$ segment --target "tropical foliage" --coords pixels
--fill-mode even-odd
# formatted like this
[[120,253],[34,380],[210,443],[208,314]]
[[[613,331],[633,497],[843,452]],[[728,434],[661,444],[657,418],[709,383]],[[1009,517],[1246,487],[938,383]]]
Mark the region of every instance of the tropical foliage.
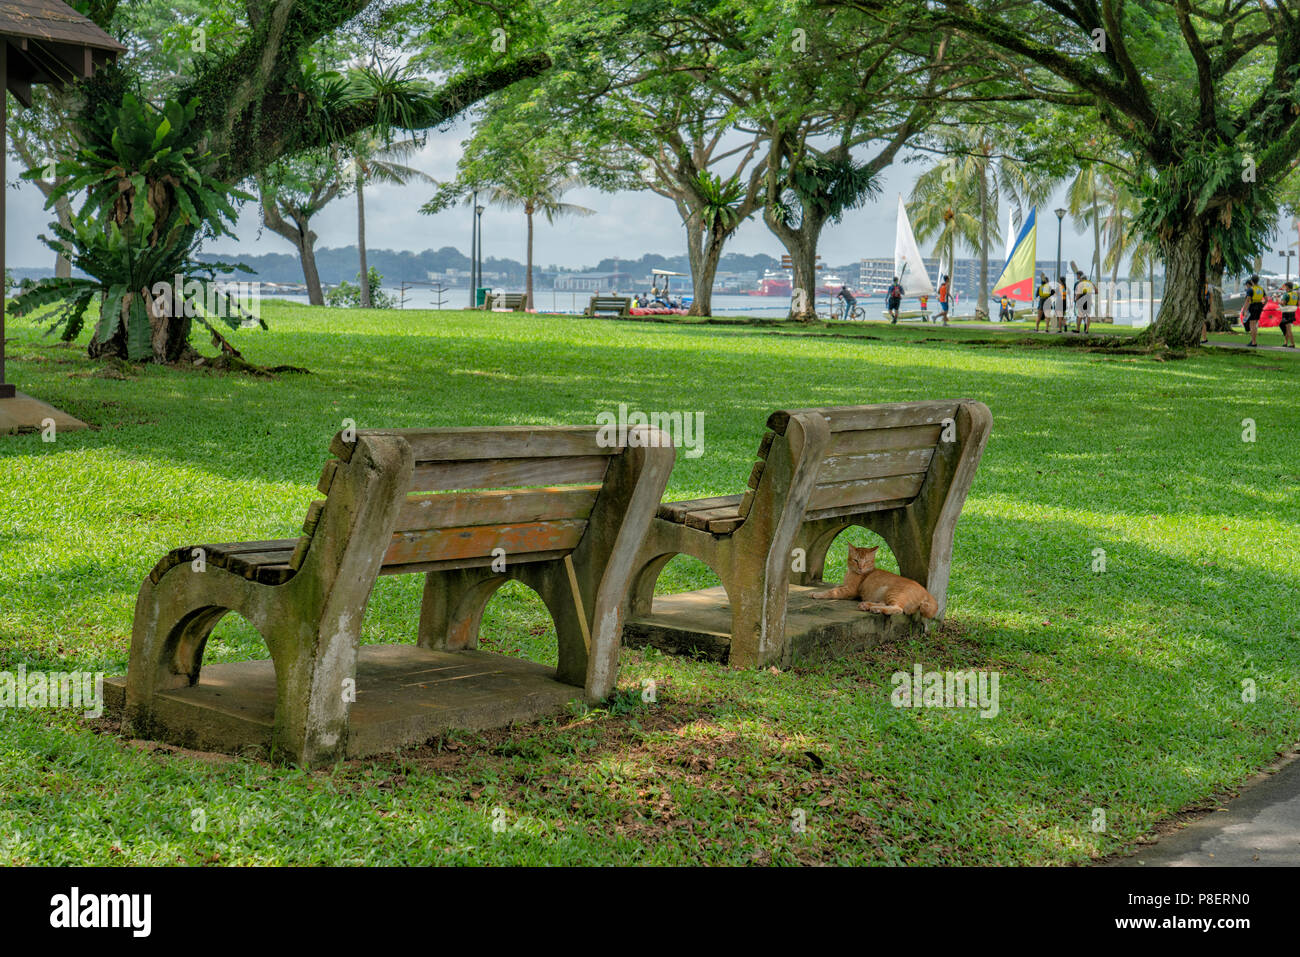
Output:
[[[52,328],[62,327],[64,339],[76,338],[92,305],[97,316],[89,352],[136,360],[175,361],[186,351],[192,318],[214,333],[213,318],[235,328],[245,317],[241,308],[212,281],[214,271],[234,268],[224,264],[199,264],[194,257],[201,239],[226,233],[237,215],[230,200],[248,197],[203,172],[208,157],[194,145],[195,104],[169,100],[159,108],[127,89],[113,102],[88,101],[78,129],[77,149],[54,167],[59,181],[46,203],[84,191],[84,206],[70,225],[52,224],[53,238],[41,237],[56,252],[71,248],[71,262],[87,276],[40,280],[15,300],[15,311],[26,312],[59,303]],[[23,174],[31,180],[46,174],[42,166]]]

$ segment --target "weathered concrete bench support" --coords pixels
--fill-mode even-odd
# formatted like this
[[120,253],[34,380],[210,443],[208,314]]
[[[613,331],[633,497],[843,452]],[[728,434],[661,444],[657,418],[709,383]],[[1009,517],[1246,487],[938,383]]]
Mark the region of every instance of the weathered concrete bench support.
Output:
[[[603,447],[597,427],[517,429],[374,430],[358,432],[353,442],[336,435],[319,487],[327,497],[311,506],[301,539],[174,549],[144,581],[138,597],[125,695],[125,727],[136,736],[163,737],[180,723],[193,735],[194,702],[180,702],[167,693],[199,684],[205,642],[219,620],[233,610],[261,632],[270,650],[276,689],[270,752],[312,766],[347,757],[350,709],[355,697],[360,623],[379,574],[424,573],[427,579],[417,642],[421,648],[449,651],[475,649],[484,605],[504,581],[518,579],[538,591],[556,622],[560,654],[554,682],[576,686],[590,703],[605,699],[615,686],[623,607],[637,552],[671,471],[674,450],[664,433],[641,427],[624,447]],[[541,677],[509,668],[493,672],[497,688],[514,680],[525,697],[536,692]],[[560,689],[542,687],[549,701]],[[188,724],[174,720],[188,707]]]
[[[638,572],[629,595],[630,637],[645,641],[674,628],[655,621],[654,583],[675,554],[688,554],[706,563],[722,582],[732,619],[726,659],[733,665],[790,664],[795,651],[785,631],[790,587],[821,583],[827,551],[838,535],[856,524],[880,535],[894,552],[902,574],[924,584],[945,610],[955,527],[989,433],[992,418],[982,402],[954,401],[801,410],[773,413],[745,494],[661,505],[637,559]],[[700,607],[714,616],[702,593],[664,598],[677,622],[690,615],[691,595],[700,597]]]

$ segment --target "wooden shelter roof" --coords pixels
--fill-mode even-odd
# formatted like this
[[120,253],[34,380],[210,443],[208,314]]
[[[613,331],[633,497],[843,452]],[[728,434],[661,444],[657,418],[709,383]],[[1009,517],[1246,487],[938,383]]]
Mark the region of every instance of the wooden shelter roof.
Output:
[[4,39],[7,55],[6,81],[8,89],[26,105],[30,102],[29,89],[33,83],[49,83],[57,85],[91,76],[95,68],[115,58],[125,47],[90,20],[60,0],[0,0],[0,34]]

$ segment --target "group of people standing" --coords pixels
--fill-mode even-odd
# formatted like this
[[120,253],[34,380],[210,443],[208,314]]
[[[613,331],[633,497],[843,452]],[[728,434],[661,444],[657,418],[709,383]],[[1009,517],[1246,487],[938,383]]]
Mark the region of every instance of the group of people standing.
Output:
[[1065,277],[1058,277],[1057,283],[1052,283],[1045,272],[1040,275],[1040,280],[1035,294],[1036,302],[1036,314],[1035,331],[1045,324],[1046,330],[1062,333],[1069,331],[1069,304],[1073,302],[1076,322],[1075,331],[1081,333],[1090,331],[1091,315],[1094,310],[1097,290],[1095,286],[1081,270],[1075,270],[1075,279],[1072,290],[1067,289]]
[[[1258,347],[1257,337],[1263,312],[1269,297],[1268,291],[1257,274],[1251,274],[1245,285],[1245,311],[1242,321],[1250,337],[1249,347]],[[1285,348],[1296,348],[1293,331],[1297,308],[1300,304],[1300,292],[1296,291],[1295,283],[1287,281],[1275,301],[1281,310],[1280,330],[1283,334]],[[1201,338],[1203,343],[1208,341],[1208,323]],[[1208,285],[1205,291],[1207,314],[1210,299]]]

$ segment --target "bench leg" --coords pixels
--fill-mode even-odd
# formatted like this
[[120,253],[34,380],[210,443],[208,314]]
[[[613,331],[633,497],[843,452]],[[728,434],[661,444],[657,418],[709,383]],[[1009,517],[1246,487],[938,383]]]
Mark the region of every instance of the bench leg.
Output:
[[482,615],[487,603],[498,588],[510,578],[506,575],[479,568],[428,572],[424,587],[417,642],[421,648],[451,651],[477,648]]

